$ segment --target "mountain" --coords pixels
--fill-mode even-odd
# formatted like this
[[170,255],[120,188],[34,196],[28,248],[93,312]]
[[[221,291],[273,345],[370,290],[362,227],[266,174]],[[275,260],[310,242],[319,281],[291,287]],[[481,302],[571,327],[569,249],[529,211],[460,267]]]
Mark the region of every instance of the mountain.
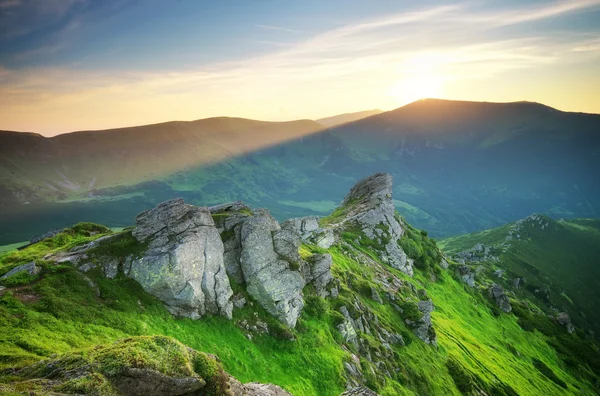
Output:
[[346,113],[339,115],[323,118],[314,121],[320,124],[327,128],[337,126],[343,124],[349,123],[355,121],[368,117],[382,113],[383,111],[376,109],[370,110],[350,113]]
[[[27,189],[13,188],[29,178],[18,173],[3,188],[18,194],[1,194],[12,199],[0,213],[0,243],[20,242],[48,229],[61,227],[81,220],[103,222],[111,226],[124,226],[131,223],[137,213],[176,195],[196,205],[210,205],[242,199],[250,205],[268,208],[277,219],[314,214],[324,216],[337,206],[337,199],[358,180],[374,172],[387,171],[395,176],[395,205],[417,228],[425,228],[435,237],[457,235],[496,227],[535,213],[542,213],[554,218],[597,217],[600,210],[600,187],[596,175],[600,173],[600,115],[562,112],[540,104],[527,102],[505,103],[466,102],[429,99],[415,102],[395,110],[324,130],[312,121],[299,121],[299,138],[196,166],[188,166],[189,162],[200,161],[204,155],[192,154],[188,162],[172,148],[180,138],[165,132],[167,144],[154,143],[130,131],[139,141],[138,155],[95,155],[97,144],[87,144],[84,153],[73,163],[86,163],[85,158],[92,158],[93,169],[82,165],[79,178],[39,160],[29,160],[27,155],[10,155],[19,159],[10,163],[10,169],[27,169],[32,178],[51,173],[63,197],[60,202],[49,192],[49,200],[33,202],[34,193],[27,195]],[[101,188],[98,180],[92,189],[68,190],[70,185],[87,186],[93,179],[94,169],[110,168],[103,173],[123,180],[123,185]],[[142,183],[124,180],[136,168],[148,181]],[[27,153],[31,146],[18,143],[9,153]],[[183,152],[189,147],[203,147],[207,139],[198,144],[182,139]],[[30,184],[47,192],[51,189],[39,178]],[[172,171],[167,175],[145,174],[167,169]],[[82,135],[104,140],[98,132]],[[70,184],[56,173],[56,169],[69,178]],[[277,136],[278,124],[274,124],[273,135]],[[9,166],[4,165],[4,173],[10,175]],[[153,146],[148,156],[145,144]]]
[[172,122],[111,130],[75,132],[46,138],[38,134],[0,131],[0,185],[3,191],[1,204],[7,205],[16,200],[25,200],[29,202],[60,200],[85,197],[98,189],[137,184],[162,177],[183,169],[214,163],[222,160],[300,137],[324,129],[319,124],[309,120],[285,122],[265,122],[238,118],[220,117],[187,122]]
[[596,308],[600,302],[598,291],[600,275],[599,259],[600,255],[600,219],[577,219],[556,221],[544,215],[535,214],[516,222],[497,228],[476,233],[450,238],[439,242],[446,253],[453,254],[455,258],[473,266],[484,265],[490,272],[499,271],[496,282],[509,286],[519,294],[533,301],[548,314],[559,312],[568,312],[575,325],[592,330],[600,335],[600,316]]
[[212,395],[340,395],[369,395],[592,395],[598,392],[600,358],[596,341],[571,324],[566,312],[551,318],[539,311],[534,302],[510,285],[500,286],[494,273],[483,269],[472,278],[464,278],[463,265],[443,253],[426,233],[413,227],[393,208],[392,177],[387,174],[375,174],[358,182],[334,211],[324,218],[293,218],[280,223],[265,209],[253,209],[240,202],[201,208],[173,198],[137,215],[135,225],[117,233],[97,224],[82,223],[55,233],[22,250],[0,255],[0,392],[133,395],[141,385],[147,394],[162,395],[191,392]]

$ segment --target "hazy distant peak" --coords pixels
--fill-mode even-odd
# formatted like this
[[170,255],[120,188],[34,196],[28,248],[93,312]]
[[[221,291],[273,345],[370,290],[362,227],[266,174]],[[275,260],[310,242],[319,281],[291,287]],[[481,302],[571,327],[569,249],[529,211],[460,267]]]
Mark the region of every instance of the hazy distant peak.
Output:
[[369,110],[350,113],[346,113],[334,116],[318,119],[317,118],[316,122],[326,127],[331,127],[355,121],[378,114],[383,113],[383,111],[378,109],[372,109],[374,110]]

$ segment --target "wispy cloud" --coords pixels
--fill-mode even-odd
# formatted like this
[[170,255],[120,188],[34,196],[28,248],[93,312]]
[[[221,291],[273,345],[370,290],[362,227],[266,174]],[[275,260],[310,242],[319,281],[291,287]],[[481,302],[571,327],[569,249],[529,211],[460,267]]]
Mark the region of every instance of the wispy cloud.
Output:
[[[58,69],[14,71],[0,70],[0,127],[9,128],[28,117],[30,126],[15,129],[58,131],[137,124],[177,119],[192,119],[217,115],[230,115],[268,119],[316,118],[333,114],[373,107],[386,108],[396,107],[421,94],[427,94],[427,85],[439,84],[444,94],[452,97],[470,93],[475,96],[488,89],[486,98],[540,100],[524,89],[522,73],[529,70],[534,77],[541,71],[567,70],[564,79],[577,77],[568,73],[570,65],[600,60],[600,36],[597,31],[589,35],[566,31],[556,32],[524,29],[518,34],[510,27],[516,24],[531,24],[547,18],[557,18],[600,5],[600,0],[560,2],[534,8],[524,7],[514,10],[482,10],[471,3],[422,9],[344,26],[319,34],[292,45],[269,41],[277,50],[266,55],[175,71],[147,71],[95,72]],[[256,25],[261,29],[286,31],[290,29],[266,25]]]
[[254,26],[256,27],[265,30],[277,31],[281,31],[291,33],[302,33],[302,31],[300,30],[292,29],[278,26],[261,24],[258,24]]

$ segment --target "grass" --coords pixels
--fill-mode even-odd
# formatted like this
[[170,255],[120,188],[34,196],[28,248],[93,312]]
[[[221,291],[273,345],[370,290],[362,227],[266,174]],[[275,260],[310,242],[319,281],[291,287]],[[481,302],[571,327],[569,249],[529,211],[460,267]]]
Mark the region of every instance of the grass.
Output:
[[[533,302],[549,314],[556,315],[554,309],[568,312],[575,326],[600,332],[600,314],[596,308],[599,303],[597,280],[600,276],[600,267],[596,266],[597,259],[600,255],[600,222],[592,219],[580,219],[556,221],[545,216],[537,215],[537,220],[529,218],[520,223],[513,223],[487,231],[446,239],[438,243],[447,253],[454,253],[472,248],[477,243],[483,243],[487,246],[496,247],[501,261],[498,265],[507,272],[507,278],[525,278],[526,281],[518,291],[518,295]],[[522,238],[506,239],[511,230]],[[539,293],[543,289],[547,293]]]
[[[437,394],[458,395],[465,389],[478,389],[494,395],[530,394],[569,395],[592,394],[592,384],[596,378],[592,370],[581,376],[581,371],[566,365],[558,348],[566,347],[560,335],[549,335],[534,329],[525,332],[514,314],[494,316],[481,294],[466,287],[448,273],[442,272],[434,283],[426,270],[418,270],[413,278],[381,263],[371,246],[358,244],[354,247],[335,245],[327,250],[311,245],[303,245],[299,252],[304,259],[314,253],[329,252],[333,258],[332,272],[338,283],[339,295],[335,298],[324,299],[315,295],[310,286],[304,289],[306,305],[295,330],[286,329],[247,295],[248,302],[244,308],[235,311],[233,320],[209,316],[196,320],[172,317],[158,300],[144,292],[135,281],[121,276],[111,280],[104,277],[99,270],[92,270],[84,275],[68,265],[54,265],[43,262],[40,277],[5,291],[0,298],[0,383],[15,381],[4,369],[23,367],[58,353],[99,363],[95,372],[104,375],[115,372],[130,353],[113,355],[109,361],[97,360],[97,354],[77,351],[99,345],[120,345],[113,342],[132,337],[160,335],[170,337],[194,349],[219,356],[224,369],[243,382],[255,381],[278,384],[295,395],[337,395],[345,389],[344,362],[352,362],[352,354],[358,356],[367,384],[383,396]],[[47,253],[88,241],[99,236],[86,225],[18,252],[9,253],[0,257],[0,272],[5,272],[18,263],[41,258]],[[415,289],[425,289],[436,306],[432,318],[438,337],[438,349],[421,342],[405,323],[406,318],[417,319],[414,303],[420,298]],[[369,318],[371,334],[359,332],[360,344],[345,343],[336,327],[346,319],[338,312],[341,306],[346,306],[351,316]],[[125,230],[122,235],[99,247],[112,254],[129,254],[141,251]],[[144,357],[144,337],[140,345],[142,361],[162,365],[161,370],[177,370],[161,354]],[[249,333],[235,324],[245,321],[252,323],[268,323],[269,333]],[[381,277],[400,279],[402,285],[392,296],[381,285]],[[379,337],[384,331],[401,335],[405,343],[385,346]],[[421,238],[421,248],[431,245],[423,233],[415,230],[415,237]],[[372,288],[384,299],[383,305],[372,299]],[[400,312],[392,305],[391,297],[404,311]],[[356,260],[360,255],[371,264]]]

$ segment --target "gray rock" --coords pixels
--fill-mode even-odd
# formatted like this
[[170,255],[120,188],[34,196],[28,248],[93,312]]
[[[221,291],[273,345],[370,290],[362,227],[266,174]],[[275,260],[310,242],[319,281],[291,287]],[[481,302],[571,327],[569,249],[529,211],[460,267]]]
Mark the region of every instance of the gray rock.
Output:
[[334,279],[331,273],[332,257],[330,254],[314,254],[309,258],[310,278],[306,281],[314,284],[317,294],[322,297],[325,297],[329,294],[326,289],[327,285]]
[[147,243],[149,247],[142,257],[132,261],[129,272],[129,276],[139,282],[146,291],[163,301],[172,314],[193,318],[198,318],[206,313],[219,314],[231,318],[233,306],[230,300],[232,292],[223,261],[224,248],[218,231],[208,209],[185,204],[182,199],[175,199],[160,204],[155,208],[139,214],[133,234],[140,242]]
[[240,262],[248,293],[253,297],[270,313],[290,327],[294,327],[304,305],[302,290],[306,283],[300,272],[290,268],[290,263],[282,259],[275,251],[273,236],[280,228],[279,224],[267,211],[257,210],[252,217],[248,218],[242,225],[241,232],[241,249]]
[[335,238],[334,233],[332,229],[321,229],[316,232],[312,238],[314,242],[317,246],[322,248],[327,249],[332,246],[335,242]]
[[192,377],[171,377],[154,370],[145,368],[139,368],[127,367],[122,370],[119,376],[114,379],[113,383],[120,393],[126,396],[135,396],[139,395],[152,396],[160,396],[183,395],[198,391],[204,387],[206,383],[203,379]]
[[26,272],[30,275],[36,275],[41,271],[40,267],[36,266],[35,262],[30,262],[16,267],[9,271],[1,277],[0,278],[1,279],[5,279],[12,276],[22,272]]
[[363,386],[359,386],[346,391],[339,395],[340,396],[378,396],[378,394],[370,389]]
[[467,285],[471,287],[475,287],[475,275],[474,273],[469,266],[465,265],[460,265],[457,269],[458,272],[463,282],[467,284]]
[[234,308],[235,308],[239,309],[244,307],[247,302],[246,298],[244,297],[240,294],[237,294],[233,296],[232,301]]
[[426,343],[431,345],[437,346],[437,336],[435,330],[431,321],[431,314],[435,308],[434,304],[430,299],[425,301],[419,301],[417,304],[418,308],[422,315],[420,320],[413,324],[413,332],[422,340]]
[[575,330],[574,326],[572,325],[570,316],[566,312],[562,312],[557,315],[556,319],[559,324],[566,327],[568,332],[572,334]]
[[302,260],[299,254],[299,249],[301,242],[300,234],[298,234],[295,230],[285,229],[278,229],[272,233],[273,246],[276,253],[280,258],[289,263],[294,267],[299,268],[301,265]]
[[521,284],[526,282],[525,278],[516,278],[512,280],[513,287],[516,289],[520,289],[521,285]]
[[392,176],[388,174],[378,173],[358,182],[350,191],[343,201],[342,206],[346,212],[343,222],[350,222],[356,224],[368,238],[378,240],[383,244],[382,249],[379,253],[382,260],[391,266],[411,276],[413,275],[413,262],[407,256],[398,243],[404,232],[403,226],[395,216],[395,209],[392,199]]
[[440,267],[443,269],[447,269],[449,268],[449,264],[446,259],[447,258],[442,258],[440,263]]
[[224,246],[224,262],[228,276],[240,284],[244,283],[243,275],[240,264],[241,246],[241,225],[248,217],[252,216],[252,210],[241,202],[232,203],[215,206],[209,208],[218,229],[221,235]]
[[50,238],[66,230],[65,228],[58,228],[60,229],[55,229],[42,234],[38,235],[35,236],[30,239],[30,244],[33,244],[41,241],[45,239]]
[[271,384],[261,384],[256,382],[243,384],[233,377],[229,375],[229,382],[230,386],[231,396],[291,396],[291,394],[287,392],[278,386]]
[[380,304],[383,304],[383,301],[380,296],[376,289],[373,287],[371,287],[371,297],[372,299]]
[[320,228],[318,222],[318,218],[311,215],[310,217],[294,218],[288,220],[281,224],[281,228],[284,229],[293,230],[299,234],[302,240],[302,241],[314,244],[322,248],[326,249],[332,246],[335,241],[335,236],[333,230]]
[[495,300],[496,303],[499,308],[506,313],[512,312],[512,307],[509,300],[508,295],[507,297],[504,290],[501,285],[496,284],[492,284],[488,290],[490,297]]

